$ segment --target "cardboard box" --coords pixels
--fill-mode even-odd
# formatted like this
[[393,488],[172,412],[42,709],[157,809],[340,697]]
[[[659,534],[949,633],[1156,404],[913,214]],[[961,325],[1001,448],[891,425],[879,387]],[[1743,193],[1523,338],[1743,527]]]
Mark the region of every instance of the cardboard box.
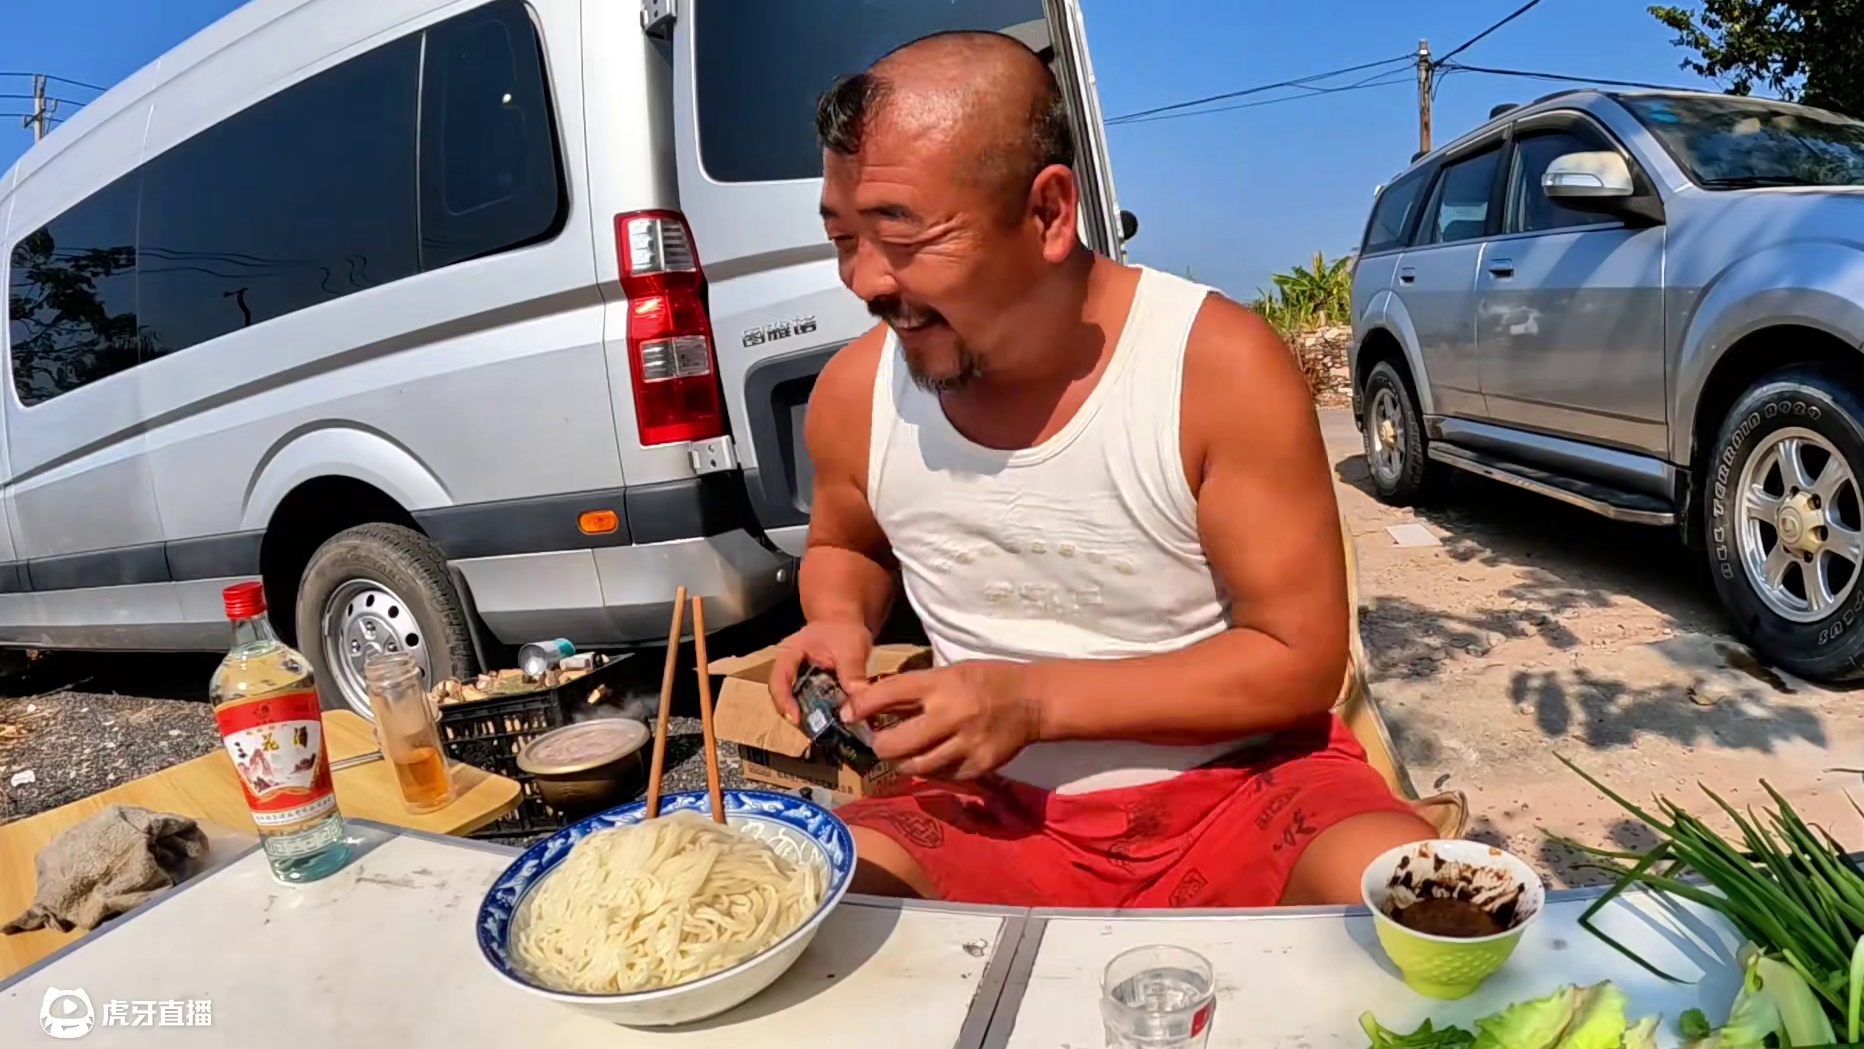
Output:
[[[715,675],[725,675],[715,691],[714,728],[718,738],[738,745],[745,779],[785,789],[807,786],[826,788],[851,797],[866,796],[875,784],[817,753],[804,732],[778,715],[769,693],[769,680],[777,649],[771,647],[743,656],[711,661],[710,668]],[[870,660],[869,673],[873,678],[931,666],[931,652],[922,646],[888,645],[876,648]]]

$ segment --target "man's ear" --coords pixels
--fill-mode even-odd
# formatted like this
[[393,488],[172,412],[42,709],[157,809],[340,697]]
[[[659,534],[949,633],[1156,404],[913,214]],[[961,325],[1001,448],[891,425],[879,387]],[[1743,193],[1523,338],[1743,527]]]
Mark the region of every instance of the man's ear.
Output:
[[1078,211],[1079,192],[1073,171],[1065,165],[1055,164],[1045,168],[1034,178],[1029,197],[1030,214],[1041,235],[1044,259],[1053,264],[1064,262],[1080,247],[1078,232]]

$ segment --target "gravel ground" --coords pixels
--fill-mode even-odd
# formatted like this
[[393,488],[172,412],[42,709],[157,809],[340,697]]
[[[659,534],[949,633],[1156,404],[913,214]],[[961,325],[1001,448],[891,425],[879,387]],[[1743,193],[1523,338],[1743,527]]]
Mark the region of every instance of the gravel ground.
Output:
[[0,681],[0,823],[41,812],[211,751],[220,739],[203,692],[216,660],[210,657],[47,654]]
[[59,692],[30,699],[0,699],[0,784],[0,819],[20,818],[64,804],[211,751],[220,742],[211,711],[205,703],[77,692]]
[[[700,720],[695,717],[670,717],[663,791],[670,793],[707,789],[706,773],[703,755],[703,734]],[[719,741],[719,758],[721,787],[729,789],[747,786],[736,746],[728,741]]]

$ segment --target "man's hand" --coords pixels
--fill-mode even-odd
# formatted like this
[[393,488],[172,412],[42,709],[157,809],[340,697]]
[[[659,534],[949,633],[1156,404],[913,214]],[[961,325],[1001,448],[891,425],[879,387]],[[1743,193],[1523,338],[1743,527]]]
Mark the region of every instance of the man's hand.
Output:
[[769,682],[773,701],[779,713],[793,724],[800,723],[800,714],[792,694],[795,681],[805,660],[835,672],[844,690],[853,696],[867,687],[867,668],[874,641],[872,633],[863,624],[839,620],[824,620],[810,623],[780,644]]
[[977,661],[898,675],[871,684],[842,707],[844,721],[860,721],[881,713],[912,716],[898,724],[874,733],[874,752],[907,775],[973,779],[1002,766],[1039,737],[1041,722],[1038,704],[1023,692],[1021,664]]

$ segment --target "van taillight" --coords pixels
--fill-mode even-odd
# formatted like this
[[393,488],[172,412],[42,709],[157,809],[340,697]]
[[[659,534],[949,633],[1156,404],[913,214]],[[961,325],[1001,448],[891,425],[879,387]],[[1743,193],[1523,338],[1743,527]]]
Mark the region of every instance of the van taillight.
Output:
[[689,228],[679,213],[645,210],[616,216],[615,225],[621,288],[627,299],[628,321],[627,339],[639,434],[644,446],[715,438],[727,432],[711,327],[705,304],[705,280]]

